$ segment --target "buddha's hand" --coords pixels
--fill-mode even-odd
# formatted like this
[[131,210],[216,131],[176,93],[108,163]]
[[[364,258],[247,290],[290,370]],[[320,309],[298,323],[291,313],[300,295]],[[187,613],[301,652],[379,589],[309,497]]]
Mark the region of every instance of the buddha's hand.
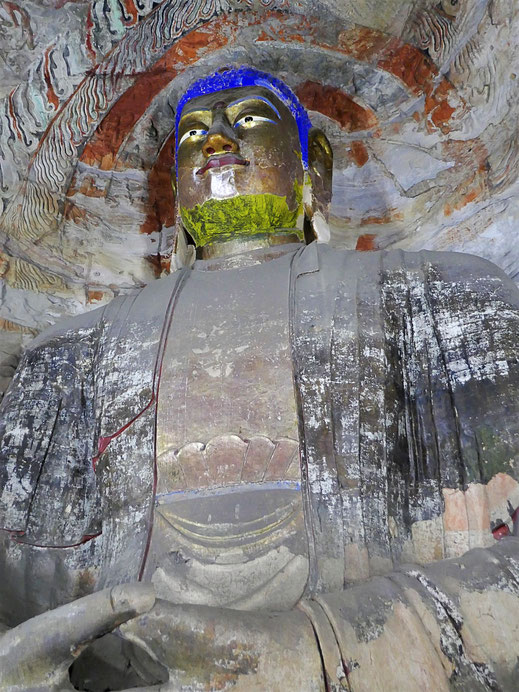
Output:
[[98,592],[37,616],[8,631],[0,637],[0,691],[57,690],[71,689],[68,676],[68,669],[72,662],[91,641],[114,629],[126,621],[151,609],[155,601],[153,585],[133,583],[118,586]]
[[297,610],[279,613],[249,612],[195,605],[177,605],[158,599],[153,609],[121,626],[120,631],[124,637],[136,645],[142,647],[169,671],[169,682],[160,686],[161,691],[232,689],[233,692],[255,689],[273,692],[324,690],[321,661],[312,625],[305,615]]

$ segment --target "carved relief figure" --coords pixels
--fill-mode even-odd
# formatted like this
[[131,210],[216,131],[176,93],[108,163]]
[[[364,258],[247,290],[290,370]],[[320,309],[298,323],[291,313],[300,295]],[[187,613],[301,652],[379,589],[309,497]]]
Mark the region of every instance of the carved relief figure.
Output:
[[323,243],[331,194],[332,150],[324,133],[315,128],[293,93],[279,79],[248,67],[223,69],[191,85],[177,106],[175,188],[180,219],[179,254],[196,254],[195,263],[89,314],[60,324],[37,337],[26,353],[2,404],[0,485],[1,547],[0,618],[10,630],[0,642],[0,680],[5,688],[64,687],[68,666],[82,644],[113,629],[127,642],[126,660],[145,685],[167,680],[161,689],[499,689],[514,690],[518,610],[517,538],[495,539],[512,531],[519,499],[518,475],[519,295],[516,286],[489,262],[460,254],[337,251]]

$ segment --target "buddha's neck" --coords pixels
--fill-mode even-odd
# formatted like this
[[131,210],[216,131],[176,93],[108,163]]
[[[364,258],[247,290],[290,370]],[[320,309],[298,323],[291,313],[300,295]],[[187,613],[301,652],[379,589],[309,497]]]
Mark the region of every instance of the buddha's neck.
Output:
[[230,257],[258,249],[294,243],[301,243],[300,237],[295,230],[293,232],[287,229],[285,233],[265,233],[252,236],[231,238],[214,242],[197,249],[197,258],[206,260],[215,258]]

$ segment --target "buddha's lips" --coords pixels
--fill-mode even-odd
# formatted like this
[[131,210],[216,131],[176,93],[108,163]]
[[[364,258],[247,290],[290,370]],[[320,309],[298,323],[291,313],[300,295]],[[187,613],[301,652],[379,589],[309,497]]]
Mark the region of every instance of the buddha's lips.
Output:
[[250,162],[235,154],[230,153],[219,156],[215,156],[211,157],[203,167],[197,171],[197,175],[202,175],[208,170],[214,168],[218,168],[222,167],[226,165],[234,165],[232,164],[248,166]]

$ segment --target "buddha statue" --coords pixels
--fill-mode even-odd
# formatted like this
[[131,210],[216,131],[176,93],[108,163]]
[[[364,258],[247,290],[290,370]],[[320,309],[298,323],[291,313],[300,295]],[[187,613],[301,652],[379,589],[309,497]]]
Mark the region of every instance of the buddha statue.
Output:
[[[332,147],[287,86],[277,78],[248,67],[223,69],[192,84],[177,105],[174,183],[179,218],[178,255],[193,259],[166,277],[94,311],[48,328],[28,347],[0,410],[0,618],[6,630],[0,641],[0,689],[66,689],[70,664],[89,642],[104,635],[125,643],[126,661],[143,685],[161,684],[162,690],[516,690],[519,608],[519,542],[515,536],[519,501],[519,290],[499,269],[481,258],[453,253],[355,252],[330,248],[326,242],[332,175]],[[112,689],[122,689],[128,679],[122,673]]]

